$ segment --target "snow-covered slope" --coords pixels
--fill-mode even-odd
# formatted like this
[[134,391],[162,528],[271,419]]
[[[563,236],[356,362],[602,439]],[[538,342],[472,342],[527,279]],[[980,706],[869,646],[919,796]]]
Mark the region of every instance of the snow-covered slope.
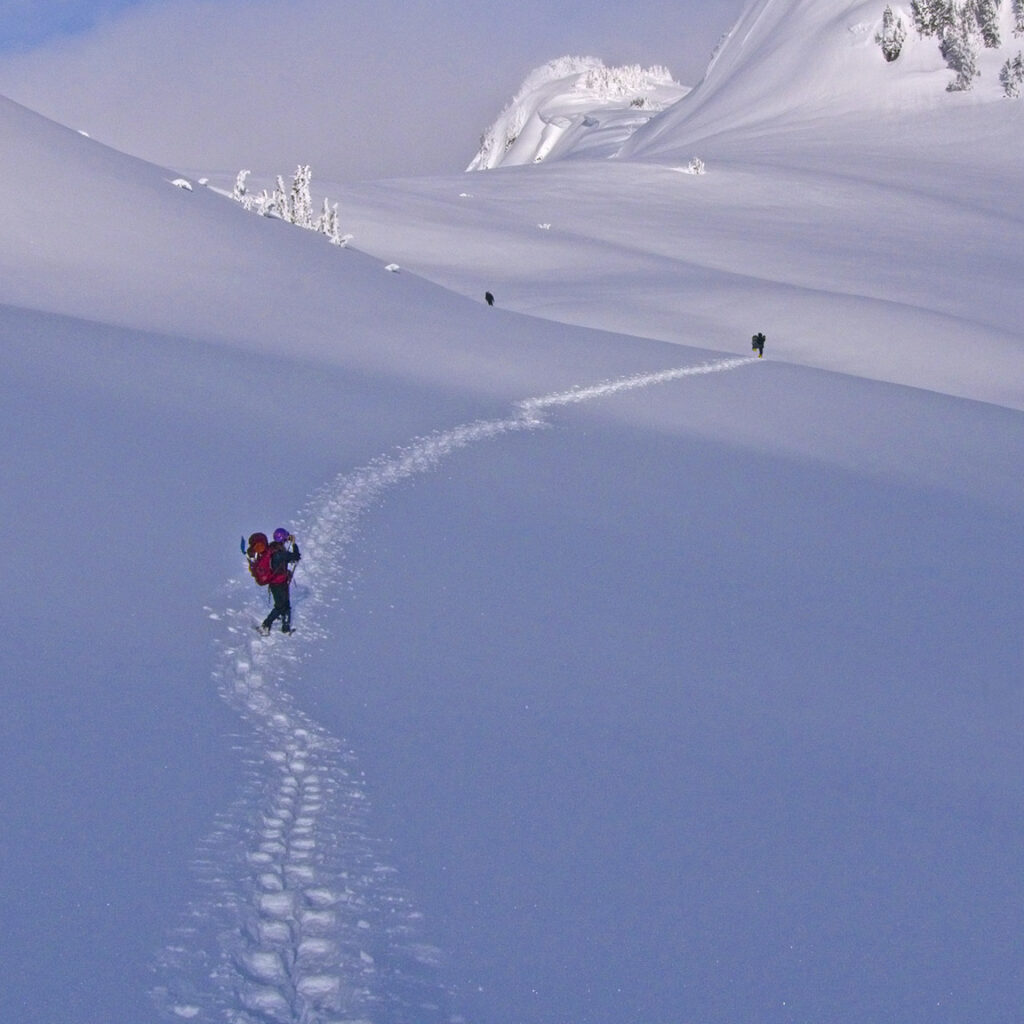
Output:
[[[1021,104],[1007,104],[999,77],[1000,66],[1020,49],[1011,2],[999,5],[1000,46],[986,49],[977,37],[979,75],[970,92],[949,93],[946,86],[956,77],[947,66],[935,37],[923,37],[915,30],[909,4],[890,7],[907,31],[898,59],[888,63],[878,42],[885,5],[871,0],[846,0],[838,5],[815,0],[752,0],[716,52],[703,79],[683,101],[639,131],[623,146],[624,158],[676,158],[678,145],[727,135],[733,143],[799,127],[830,136],[830,122],[851,117],[879,125],[896,136],[887,118],[946,113],[993,103],[1018,109]],[[970,159],[969,141],[953,138],[966,161]]]
[[[772,354],[790,361],[1024,408],[1024,345],[1021,340],[1020,245],[1024,216],[1016,180],[1024,158],[1024,136],[1018,133],[1020,111],[1005,103],[982,112],[962,111],[928,120],[894,119],[883,129],[875,122],[834,122],[830,133],[818,128],[755,138],[702,131],[694,143],[663,137],[658,162],[573,163],[502,172],[500,177],[399,182],[346,189],[347,221],[365,249],[394,260],[470,297],[491,290],[500,306],[571,322],[734,353],[748,350],[752,333],[765,330]],[[705,175],[685,174],[694,156],[706,161]],[[971,150],[971,172],[964,174],[962,144]]]
[[503,112],[483,134],[480,149],[467,170],[486,170],[501,166],[532,164],[582,153],[590,157],[613,155],[636,129],[687,92],[664,68],[606,67],[599,58],[562,57],[532,71]]
[[[1017,1023],[1023,828],[1019,134],[1012,102],[716,127],[713,121],[653,130],[651,156],[565,162],[340,192],[342,229],[355,235],[352,249],[246,211],[194,183],[0,102],[4,180],[20,182],[0,196],[0,517],[12,568],[0,590],[0,890],[4,949],[0,1020],[19,1024],[192,1020],[201,1024]],[[239,534],[287,525],[304,555],[293,586],[296,635],[261,638],[249,627],[265,613],[238,553]],[[678,174],[687,156],[707,157],[706,175]],[[764,360],[750,358],[756,328],[769,335]],[[751,114],[722,104],[722,124]]]
[[[327,244],[326,238],[251,214],[196,183],[191,191],[174,186],[177,173],[127,157],[0,98],[5,137],[0,169],[13,182],[27,166],[33,168],[31,187],[23,187],[5,215],[5,245],[0,253],[0,303],[114,325],[223,343],[267,357],[286,351],[292,357],[338,362],[368,372],[397,372],[454,386],[463,373],[477,385],[499,379],[492,367],[505,365],[505,355],[479,342],[478,309],[409,274],[385,274],[383,262]],[[424,296],[434,296],[426,305],[439,311],[437,324],[424,319]],[[455,326],[448,307],[467,310],[462,327]],[[387,344],[378,339],[382,316],[387,322]],[[60,272],[60,288],[54,286],[53,273]],[[142,220],[132,212],[144,208]]]
[[[819,0],[753,0],[729,34],[698,88],[636,130],[615,160],[582,160],[504,171],[502,177],[367,185],[347,190],[350,224],[366,249],[391,256],[470,296],[490,289],[505,307],[577,323],[736,352],[746,347],[754,330],[765,330],[776,355],[802,363],[1023,407],[1024,347],[1021,342],[1020,239],[1024,226],[1019,167],[1024,166],[1024,100],[1003,98],[996,79],[997,64],[1015,44],[1009,4],[1001,10],[1004,46],[982,54],[983,72],[972,92],[947,92],[949,76],[934,38],[907,37],[899,60],[887,63],[875,38],[883,14],[860,0],[837,5]],[[437,238],[458,228],[455,252]],[[595,299],[593,280],[600,280],[603,302]],[[690,174],[699,160],[706,174]]]

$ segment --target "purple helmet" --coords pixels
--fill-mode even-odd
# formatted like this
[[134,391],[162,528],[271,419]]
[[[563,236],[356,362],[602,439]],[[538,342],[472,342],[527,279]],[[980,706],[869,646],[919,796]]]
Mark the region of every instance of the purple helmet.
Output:
[[279,527],[274,531],[273,538],[275,542],[283,543],[287,541],[290,535],[288,530],[282,527]]

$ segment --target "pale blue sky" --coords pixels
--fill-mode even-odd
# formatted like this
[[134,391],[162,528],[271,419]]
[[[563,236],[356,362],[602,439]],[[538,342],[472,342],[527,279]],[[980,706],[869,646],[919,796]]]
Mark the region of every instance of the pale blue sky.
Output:
[[146,0],[8,0],[0,6],[0,94],[122,149],[172,167],[206,173],[250,167],[256,172],[291,172],[297,162],[312,163],[315,174],[348,180],[462,171],[475,154],[479,137],[533,68],[565,54],[598,56],[608,63],[664,64],[684,84],[697,84],[718,39],[733,23],[747,0],[639,0],[629,5],[608,5],[606,0],[522,0],[517,4],[484,4],[466,0]]
[[55,39],[89,30],[99,22],[111,18],[126,8],[140,5],[151,0],[42,0],[6,0],[0,7],[0,52],[23,51],[39,46]]

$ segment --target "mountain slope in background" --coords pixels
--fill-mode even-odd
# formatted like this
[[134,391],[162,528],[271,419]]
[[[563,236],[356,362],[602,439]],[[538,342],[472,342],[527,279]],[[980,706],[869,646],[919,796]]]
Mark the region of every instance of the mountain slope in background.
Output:
[[[934,40],[909,36],[900,59],[887,64],[875,39],[882,13],[867,3],[755,2],[748,6],[697,88],[632,133],[615,159],[557,161],[491,176],[371,184],[345,189],[348,222],[363,248],[399,260],[440,283],[472,296],[490,289],[507,308],[638,335],[739,351],[756,329],[767,332],[773,353],[788,360],[1022,407],[1024,403],[1019,240],[1024,224],[1018,168],[1024,165],[1024,102],[1003,98],[992,86],[992,63],[972,93],[946,92],[949,77]],[[1013,40],[1009,6],[1003,5],[1004,40]],[[594,302],[594,280],[615,303]],[[450,242],[439,246],[436,231],[443,223]],[[707,173],[688,173],[700,159]]]
[[[919,36],[908,8],[897,5],[892,9],[908,31],[897,60],[887,63],[877,38],[882,30],[883,5],[867,0],[825,6],[816,0],[782,3],[778,0],[756,0],[750,3],[720,46],[702,81],[685,99],[626,142],[622,150],[625,158],[661,159],[681,144],[728,135],[732,141],[804,127],[826,136],[833,134],[828,121],[838,118],[878,122],[883,132],[891,117],[928,119],[929,114],[981,113],[979,107],[996,105],[1005,117],[1018,117],[1021,103],[1007,103],[998,77],[1001,64],[1020,49],[1011,3],[999,5],[1000,46],[986,49],[977,38],[979,75],[969,92],[951,93],[945,88],[955,76],[945,63],[936,38]],[[970,140],[950,139],[969,160]]]

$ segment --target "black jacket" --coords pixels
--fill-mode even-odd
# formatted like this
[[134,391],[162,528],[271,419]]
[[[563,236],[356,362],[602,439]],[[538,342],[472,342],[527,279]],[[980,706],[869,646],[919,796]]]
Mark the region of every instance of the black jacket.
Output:
[[302,558],[297,544],[293,540],[292,545],[292,550],[290,550],[283,544],[271,554],[271,569],[275,572],[280,572],[286,570],[289,564],[294,562],[296,563]]

